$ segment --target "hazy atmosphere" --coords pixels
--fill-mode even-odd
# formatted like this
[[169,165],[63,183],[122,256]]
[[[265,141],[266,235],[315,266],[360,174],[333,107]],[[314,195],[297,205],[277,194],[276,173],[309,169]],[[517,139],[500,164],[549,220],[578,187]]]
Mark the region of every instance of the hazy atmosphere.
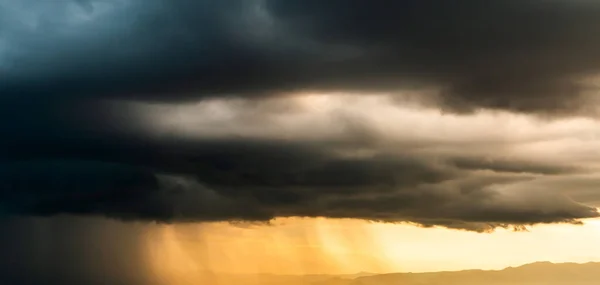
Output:
[[[600,265],[600,189],[600,54],[600,1],[534,0],[400,0],[390,2],[363,0],[0,0],[0,265],[0,284],[14,285],[61,284],[171,285],[190,284],[312,284],[316,285],[415,284],[598,284]],[[432,274],[407,274],[419,272],[459,271],[468,269],[487,270]]]

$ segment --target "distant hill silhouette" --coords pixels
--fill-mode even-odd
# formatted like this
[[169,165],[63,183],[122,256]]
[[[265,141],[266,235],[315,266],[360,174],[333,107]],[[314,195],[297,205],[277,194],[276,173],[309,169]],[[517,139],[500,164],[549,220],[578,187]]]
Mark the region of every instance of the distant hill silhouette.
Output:
[[539,262],[516,267],[511,267],[501,270],[488,271],[480,270],[470,270],[450,272],[420,273],[404,273],[384,274],[367,277],[359,277],[346,284],[350,285],[385,285],[392,284],[415,285],[498,285],[512,284],[519,285],[567,285],[600,284],[600,263],[587,263],[583,264],[569,263],[554,264],[549,262]]
[[269,274],[247,275],[223,275],[211,277],[210,284],[217,285],[510,285],[600,285],[600,263],[563,263],[537,262],[517,267],[509,267],[502,270],[473,270],[438,272],[422,273],[396,273],[384,274],[360,273],[348,275],[281,275]]

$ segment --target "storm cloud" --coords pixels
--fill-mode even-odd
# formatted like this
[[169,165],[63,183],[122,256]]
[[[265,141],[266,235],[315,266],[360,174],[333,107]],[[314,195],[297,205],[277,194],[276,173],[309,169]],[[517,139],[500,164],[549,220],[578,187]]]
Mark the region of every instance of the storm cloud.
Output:
[[[550,176],[566,176],[583,171],[546,162],[514,163],[522,166],[515,168],[506,163],[482,163],[470,158],[426,154],[380,153],[368,155],[336,154],[328,144],[300,144],[281,141],[241,141],[194,141],[193,145],[180,144],[166,152],[157,147],[138,150],[119,148],[78,152],[49,153],[46,160],[21,159],[5,161],[2,165],[2,209],[5,214],[21,216],[52,216],[60,214],[103,216],[127,221],[136,220],[164,222],[257,221],[266,222],[277,217],[313,217],[352,218],[391,222],[410,222],[426,225],[437,225],[481,231],[486,231],[501,226],[562,222],[577,223],[579,219],[599,216],[596,209],[571,200],[565,193],[506,187]],[[44,157],[38,151],[35,157]]]
[[[594,78],[600,66],[599,51],[600,4],[593,1],[399,1],[385,5],[371,1],[262,1],[96,0],[82,1],[0,0],[0,184],[0,212],[8,216],[52,216],[62,214],[101,216],[119,219],[167,222],[262,221],[291,216],[365,219],[486,231],[494,228],[549,223],[575,223],[599,214],[578,190],[558,191],[547,180],[567,181],[578,175],[593,175],[597,169],[598,123],[592,118],[596,111]],[[538,121],[540,114],[555,120]]]
[[82,97],[95,96],[167,101],[190,100],[211,96],[277,95],[283,93],[307,91],[398,92],[405,90],[434,90],[435,101],[449,110],[464,112],[485,108],[556,114],[590,113],[596,111],[587,104],[597,87],[588,80],[597,73],[600,63],[597,59],[600,5],[594,1],[470,1],[400,1],[386,5],[370,1],[227,1],[139,1],[133,0],[44,2],[29,0],[17,2],[1,2],[0,85],[3,100],[16,97]]

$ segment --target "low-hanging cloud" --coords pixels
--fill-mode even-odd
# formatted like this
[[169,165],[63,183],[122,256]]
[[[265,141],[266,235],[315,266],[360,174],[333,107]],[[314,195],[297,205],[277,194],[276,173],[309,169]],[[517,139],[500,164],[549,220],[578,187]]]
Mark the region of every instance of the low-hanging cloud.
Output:
[[[165,222],[250,221],[266,222],[277,217],[313,217],[352,218],[391,222],[410,222],[425,225],[437,225],[481,231],[501,226],[559,222],[577,223],[579,219],[599,216],[596,209],[574,201],[560,193],[506,188],[545,175],[567,175],[574,170],[540,163],[521,169],[514,169],[509,166],[491,167],[485,164],[456,164],[457,159],[435,159],[424,156],[390,154],[350,157],[333,153],[324,149],[276,142],[221,141],[195,144],[176,153],[162,154],[157,148],[144,154],[123,156],[107,157],[105,152],[90,153],[86,156],[72,152],[73,157],[87,157],[87,161],[68,160],[22,161],[7,162],[2,165],[2,209],[5,214],[47,216],[66,214],[102,216],[124,220],[139,220]],[[119,164],[103,162],[117,160]]]

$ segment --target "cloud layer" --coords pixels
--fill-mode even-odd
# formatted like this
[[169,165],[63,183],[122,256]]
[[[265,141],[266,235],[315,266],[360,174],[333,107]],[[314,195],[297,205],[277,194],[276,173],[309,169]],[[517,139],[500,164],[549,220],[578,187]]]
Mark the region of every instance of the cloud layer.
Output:
[[170,101],[224,95],[244,96],[271,95],[293,91],[366,91],[433,90],[439,104],[452,111],[469,111],[481,108],[505,109],[526,112],[571,114],[596,110],[585,104],[597,86],[588,80],[596,74],[600,65],[596,55],[600,42],[597,38],[600,10],[600,4],[593,1],[475,1],[467,0],[458,2],[406,0],[387,5],[370,1],[276,1],[264,0],[219,2],[215,1],[114,0],[108,1],[62,1],[50,4],[37,0],[15,2],[3,1],[0,54],[1,90],[4,99],[23,95],[40,97],[89,96],[93,95]]
[[[599,143],[592,136],[599,124],[586,118],[552,122],[540,121],[524,115],[483,113],[469,116],[444,115],[438,111],[396,106],[388,96],[353,97],[334,95],[255,100],[211,100],[196,104],[173,105],[135,104],[121,107],[129,110],[136,122],[146,122],[145,134],[132,140],[113,135],[111,141],[60,140],[60,144],[37,145],[31,144],[6,149],[1,167],[3,209],[6,214],[51,216],[56,214],[97,215],[120,219],[169,222],[228,221],[268,221],[277,217],[313,217],[352,218],[391,222],[409,222],[427,226],[442,226],[480,231],[487,231],[497,227],[529,225],[540,223],[577,223],[580,219],[599,216],[596,209],[584,204],[600,197],[575,195],[578,200],[568,198],[579,189],[559,189],[554,186],[530,186],[554,179],[561,181],[584,175],[593,176],[598,166],[593,153],[559,155],[562,149],[577,147],[581,150],[591,149]],[[289,103],[288,111],[280,112]]]
[[[385,6],[371,1],[185,1],[173,0],[7,1],[0,0],[0,129],[4,138],[0,143],[0,211],[7,215],[99,215],[128,220],[179,222],[238,220],[267,221],[275,217],[297,216],[365,219],[484,231],[498,227],[560,222],[577,223],[580,219],[599,216],[592,204],[599,200],[592,190],[556,189],[560,181],[597,178],[598,122],[592,119],[596,109],[594,80],[598,67],[600,3],[589,1],[401,1]],[[539,114],[550,117],[552,121],[538,121]],[[585,115],[587,119],[565,117]]]

